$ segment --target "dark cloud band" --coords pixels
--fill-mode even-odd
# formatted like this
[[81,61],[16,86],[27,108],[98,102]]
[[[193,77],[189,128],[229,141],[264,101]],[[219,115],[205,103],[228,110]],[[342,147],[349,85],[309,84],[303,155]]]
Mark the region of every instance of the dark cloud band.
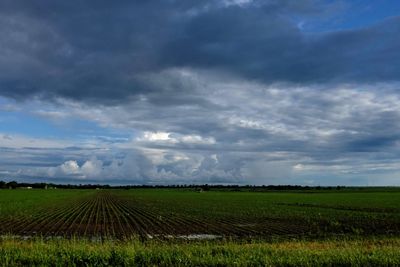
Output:
[[177,67],[218,70],[269,84],[277,82],[285,82],[306,84],[331,83],[354,83],[399,81],[400,73],[400,56],[398,52],[400,47],[400,18],[394,17],[372,26],[358,29],[308,33],[300,29],[292,17],[312,18],[327,8],[328,4],[323,1],[302,0],[295,3],[291,1],[250,1],[237,4],[233,1],[120,1],[116,3],[105,1],[70,3],[63,1],[2,1],[0,8],[0,27],[2,34],[0,45],[0,95],[21,99],[37,95],[44,97],[63,97],[79,100],[116,104],[120,101],[148,94],[159,104],[179,101],[179,95],[192,89],[178,84],[170,92],[161,87],[155,88],[142,80],[143,75]]

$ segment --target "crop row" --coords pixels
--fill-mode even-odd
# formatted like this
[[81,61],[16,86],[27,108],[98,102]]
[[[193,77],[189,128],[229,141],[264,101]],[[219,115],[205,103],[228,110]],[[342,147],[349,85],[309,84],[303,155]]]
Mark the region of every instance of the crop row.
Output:
[[310,230],[304,225],[280,220],[272,220],[252,221],[228,219],[219,220],[197,219],[183,215],[172,214],[168,216],[162,215],[139,206],[135,202],[120,197],[109,191],[100,191],[94,194],[59,206],[44,208],[40,211],[28,217],[22,216],[7,218],[0,218],[1,233],[8,233],[20,235],[67,236],[105,237],[120,238],[129,237],[134,235],[143,237],[164,238],[172,236],[181,236],[197,234],[210,234],[224,236],[252,236],[276,234],[282,235],[305,233]]

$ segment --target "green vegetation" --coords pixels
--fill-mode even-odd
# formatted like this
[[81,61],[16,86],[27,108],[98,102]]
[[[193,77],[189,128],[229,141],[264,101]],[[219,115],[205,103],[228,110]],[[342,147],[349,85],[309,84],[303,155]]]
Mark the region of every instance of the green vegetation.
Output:
[[262,243],[210,242],[170,243],[129,241],[119,242],[106,241],[102,243],[83,240],[53,240],[45,241],[38,239],[34,240],[22,241],[10,238],[0,241],[0,261],[5,266],[104,266],[346,266],[394,266],[400,264],[400,238],[389,238],[377,240],[321,241],[299,241]]
[[3,226],[0,231],[4,234],[76,236],[95,236],[125,238],[138,235],[143,238],[170,235],[211,234],[225,236],[268,239],[272,236],[307,236],[313,238],[327,237],[338,234],[367,236],[376,235],[391,235],[400,233],[400,190],[344,190],[287,192],[211,191],[200,191],[193,189],[142,189],[120,190],[115,189],[103,190],[65,190],[19,189],[17,190],[1,190],[0,199],[0,222]]
[[400,232],[400,191],[386,191],[382,190],[374,191],[317,191],[309,192],[305,191],[295,192],[239,192],[209,191],[200,193],[190,190],[139,189],[118,192],[120,196],[130,200],[137,206],[143,207],[148,211],[164,216],[188,217],[196,220],[241,222],[248,225],[253,224],[256,229],[258,224],[269,222],[275,222],[283,227],[287,225],[292,230],[287,233],[301,233],[291,227],[301,228],[307,226],[307,230],[314,235],[322,235],[332,233],[357,234],[362,233],[368,235],[382,233]]
[[45,190],[31,189],[33,190],[25,189],[11,190],[5,189],[7,190],[0,190],[0,217],[13,216],[31,216],[35,214],[41,209],[61,204],[72,200],[82,196],[82,195],[93,194],[93,190]]
[[211,191],[199,193],[191,190],[140,189],[121,191],[117,194],[136,201],[138,205],[142,205],[148,208],[154,208],[160,211],[186,213],[195,216],[214,216],[219,218],[228,216],[242,216],[246,218],[267,216],[278,217],[297,216],[309,218],[315,218],[316,215],[323,217],[327,216],[331,218],[336,217],[366,215],[373,217],[379,217],[384,216],[400,218],[400,190],[392,192],[380,191],[361,192],[357,191],[301,192],[237,192]]
[[210,190],[204,191],[193,188],[181,189],[106,189],[94,190],[34,189],[0,190],[0,232],[3,236],[0,242],[0,262],[6,265],[55,265],[62,266],[111,265],[115,266],[134,265],[212,265],[285,266],[356,265],[361,266],[400,265],[400,190],[391,189],[351,190],[269,191],[263,192]]

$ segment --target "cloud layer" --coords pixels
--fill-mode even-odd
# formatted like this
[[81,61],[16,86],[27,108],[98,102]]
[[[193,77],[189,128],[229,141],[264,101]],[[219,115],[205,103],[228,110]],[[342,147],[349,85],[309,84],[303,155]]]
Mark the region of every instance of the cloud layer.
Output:
[[0,6],[0,28],[3,34],[0,43],[0,123],[0,175],[23,179],[44,179],[73,182],[146,183],[229,183],[280,184],[284,183],[321,184],[400,184],[397,178],[399,171],[400,96],[398,92],[400,72],[400,17],[387,17],[361,27],[337,27],[337,21],[352,9],[350,3],[312,0],[292,1],[213,1],[104,1],[72,3],[65,1],[1,1]]
[[[113,103],[143,95],[152,95],[162,104],[169,104],[173,101],[184,101],[183,96],[191,89],[182,84],[173,84],[173,88],[153,87],[144,80],[143,76],[148,76],[165,69],[182,68],[211,69],[266,83],[285,82],[308,84],[335,82],[380,82],[397,81],[400,74],[400,56],[397,52],[400,47],[400,19],[396,16],[367,27],[332,31],[306,31],[298,24],[308,20],[315,23],[322,21],[321,16],[334,16],[340,9],[340,5],[317,0],[289,1],[256,1],[162,1],[120,1],[116,3],[83,1],[80,5],[63,1],[42,1],[35,3],[28,1],[3,1],[0,7],[0,27],[3,34],[0,46],[0,89],[2,95],[19,99],[39,95],[43,97],[63,97],[86,101],[91,100],[106,103]],[[175,99],[179,94],[183,98]]]

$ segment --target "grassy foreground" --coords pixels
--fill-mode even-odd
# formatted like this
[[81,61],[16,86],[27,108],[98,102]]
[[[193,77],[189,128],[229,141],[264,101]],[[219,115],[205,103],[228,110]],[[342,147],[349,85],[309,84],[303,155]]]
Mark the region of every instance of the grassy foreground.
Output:
[[0,261],[3,266],[135,266],[349,266],[400,266],[400,238],[388,238],[339,241],[286,241],[266,243],[236,243],[232,241],[190,242],[151,242],[127,241],[115,242],[111,241],[101,242],[93,242],[85,240],[43,240],[39,239],[31,240],[23,240],[7,237],[0,240]]

